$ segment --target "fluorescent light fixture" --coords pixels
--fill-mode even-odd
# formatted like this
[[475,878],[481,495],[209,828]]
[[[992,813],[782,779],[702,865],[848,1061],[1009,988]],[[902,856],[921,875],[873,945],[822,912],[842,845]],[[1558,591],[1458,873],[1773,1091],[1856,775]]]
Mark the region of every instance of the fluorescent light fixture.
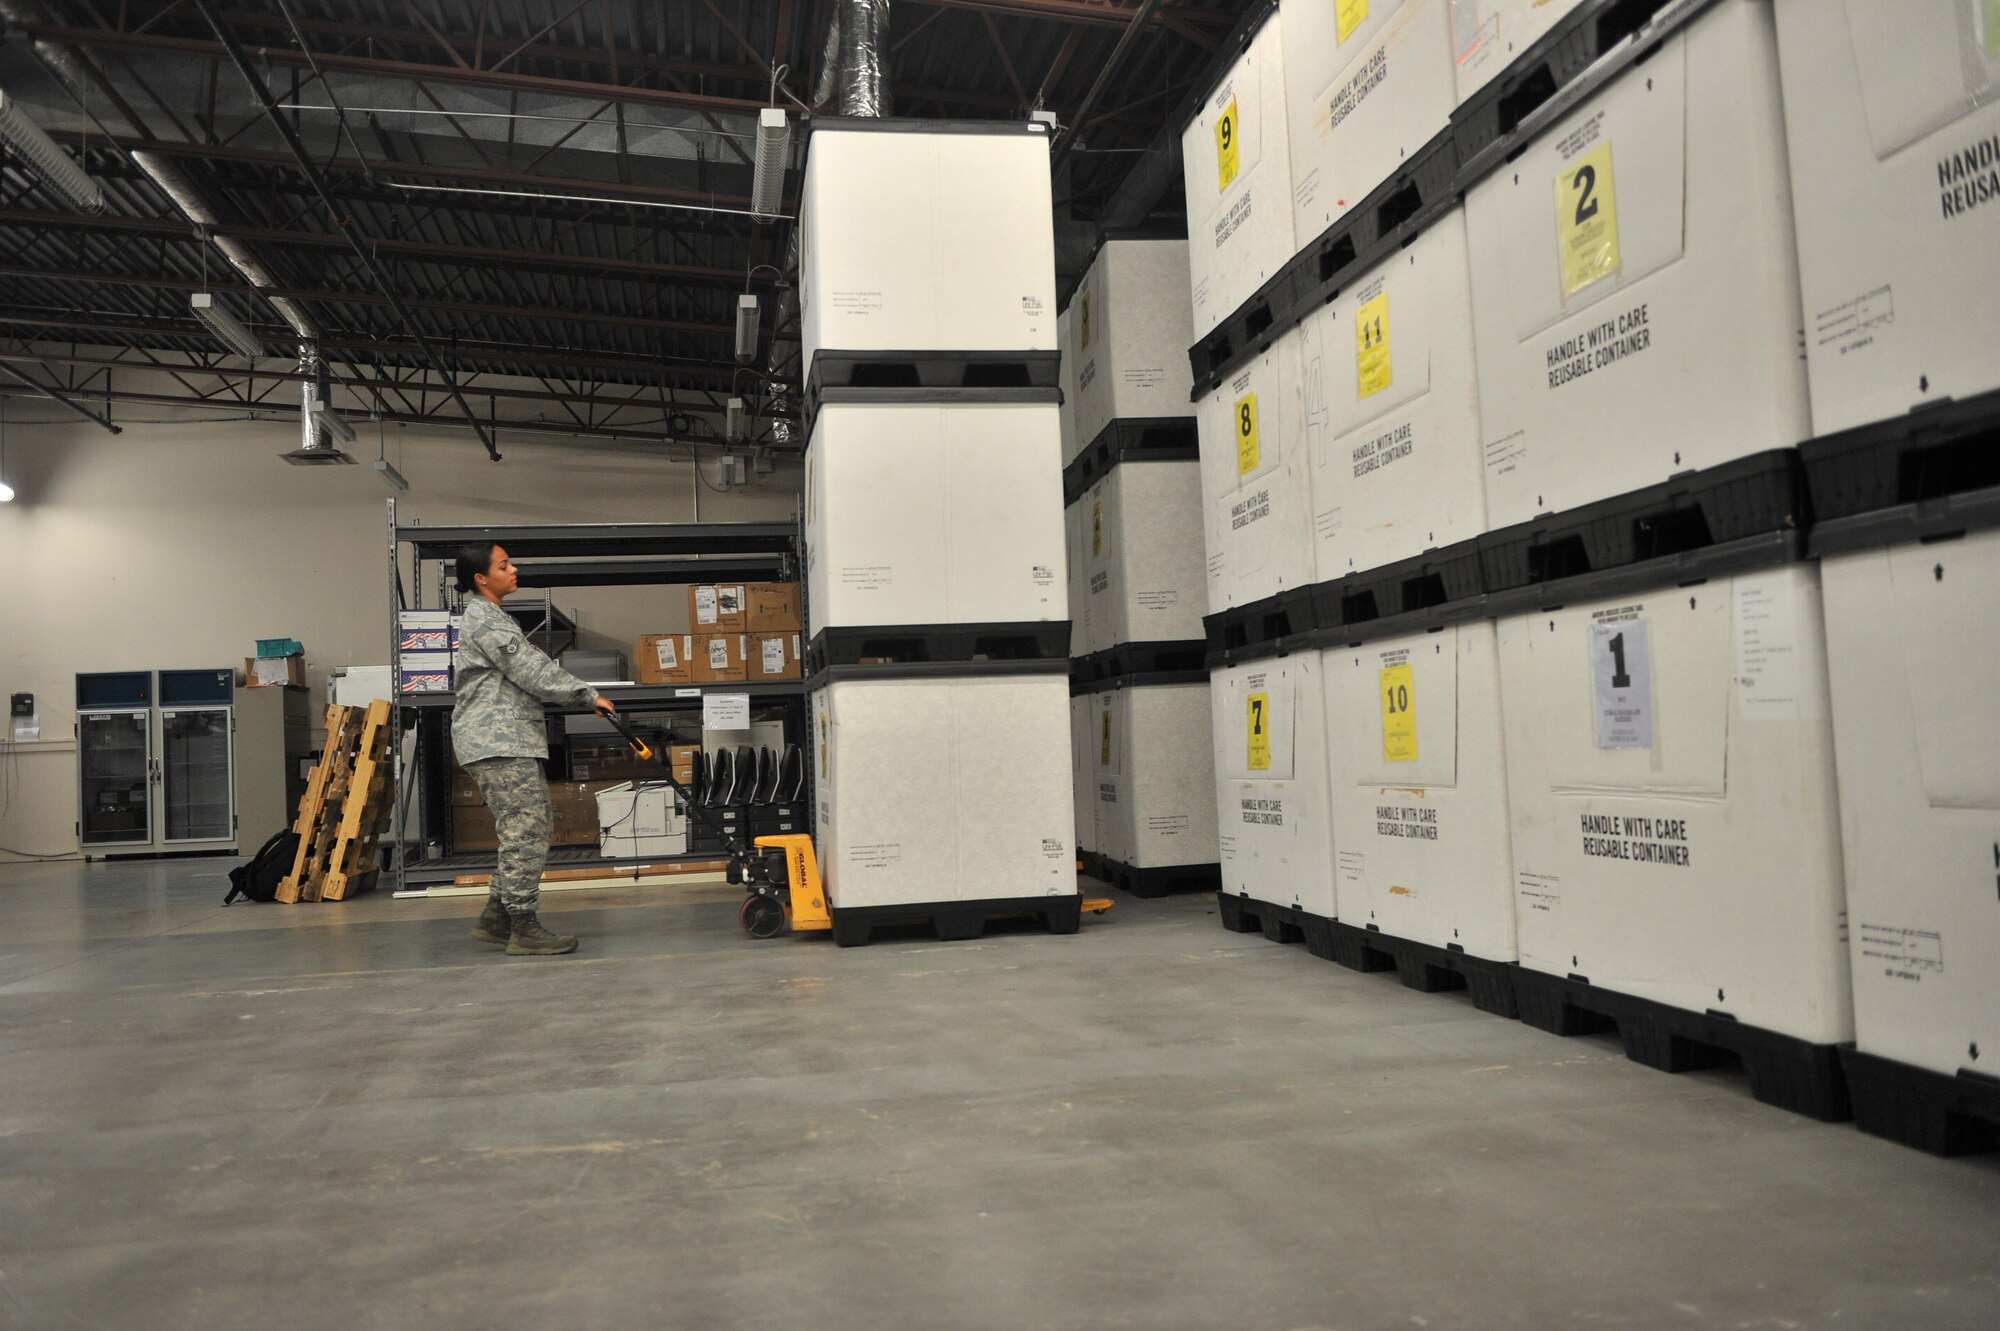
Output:
[[78,212],[95,215],[104,212],[105,204],[102,192],[94,180],[37,125],[30,119],[16,99],[0,89],[0,138],[33,168],[38,177],[59,194]]
[[12,502],[15,496],[14,489],[3,480],[0,480],[0,503]]
[[747,432],[747,414],[744,400],[740,397],[732,397],[727,400],[725,415],[725,438],[733,443],[744,438]]
[[744,294],[738,297],[735,331],[735,357],[738,362],[747,364],[755,358],[758,335],[759,300],[755,294]]
[[380,458],[372,465],[392,488],[401,491],[409,491],[410,485],[406,478],[385,458]]
[[264,347],[249,330],[208,292],[196,292],[190,296],[190,307],[195,316],[205,324],[216,338],[238,354],[251,359],[264,355]]
[[352,444],[356,438],[356,433],[351,424],[329,408],[322,406],[315,409],[313,418],[316,423],[328,436],[342,443]]
[[783,107],[767,107],[760,110],[756,138],[750,211],[762,218],[776,216],[781,208],[785,169],[789,144],[789,122]]

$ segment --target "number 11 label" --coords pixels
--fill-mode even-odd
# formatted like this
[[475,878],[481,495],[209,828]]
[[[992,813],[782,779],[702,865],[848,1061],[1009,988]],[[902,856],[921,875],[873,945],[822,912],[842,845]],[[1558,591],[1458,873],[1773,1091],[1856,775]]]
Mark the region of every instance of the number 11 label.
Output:
[[1608,139],[1569,163],[1556,179],[1556,201],[1562,285],[1565,298],[1602,279],[1616,274],[1621,269],[1610,144]]
[[1593,624],[1591,635],[1592,671],[1597,743],[1601,749],[1650,749],[1653,744],[1652,710],[1647,622],[1640,618]]

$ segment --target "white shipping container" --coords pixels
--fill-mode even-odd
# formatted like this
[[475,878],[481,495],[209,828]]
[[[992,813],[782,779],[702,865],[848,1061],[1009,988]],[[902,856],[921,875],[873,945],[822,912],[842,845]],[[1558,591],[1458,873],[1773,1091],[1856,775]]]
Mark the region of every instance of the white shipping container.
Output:
[[913,390],[896,401],[827,401],[818,411],[806,457],[806,534],[809,594],[815,627],[1050,621],[1067,619],[1059,422],[1054,401],[932,400]]
[[1300,242],[1308,244],[1386,180],[1447,125],[1455,100],[1449,0],[1318,1],[1286,9],[1283,47],[1294,212],[1293,231]]
[[1311,500],[1306,449],[1305,389],[1300,330],[1294,329],[1231,375],[1196,404],[1207,559],[1209,613],[1244,605],[1314,581]]
[[1326,650],[1320,663],[1325,691],[1338,920],[1353,926],[1498,962],[1516,958],[1513,876],[1496,632],[1487,621]]
[[1818,1044],[1852,1039],[1853,1009],[1818,574],[1814,564],[1799,562],[1695,585],[1572,603],[1556,610],[1510,616],[1498,622],[1519,955],[1522,966],[1697,1013],[1724,1012],[1743,1023]]
[[1102,690],[1092,695],[1096,731],[1091,755],[1098,854],[1132,869],[1149,869],[1214,864],[1217,860],[1216,787],[1209,724],[1209,683],[1142,683]]
[[1316,577],[1322,582],[1388,564],[1480,535],[1486,530],[1479,413],[1471,315],[1471,290],[1463,212],[1455,209],[1307,319],[1301,331],[1307,390],[1307,435],[1313,511]]
[[1182,133],[1183,172],[1189,233],[1192,332],[1202,338],[1273,278],[1295,253],[1280,13],[1274,5],[1240,56],[1205,99],[1199,113]]
[[1334,853],[1324,712],[1318,653],[1262,659],[1212,672],[1210,689],[1217,809],[1218,854],[1223,893],[1334,920]]
[[1204,635],[1202,620],[1206,603],[1200,465],[1195,459],[1139,460],[1126,456],[1074,504],[1083,572],[1082,616],[1087,636],[1083,655],[1134,642],[1199,640]]
[[1062,463],[1066,468],[1081,452],[1089,440],[1079,438],[1076,419],[1076,350],[1074,342],[1074,304],[1059,311],[1057,322],[1060,357],[1058,381],[1062,396],[1061,416]]
[[1087,447],[1114,420],[1188,416],[1191,411],[1191,372],[1188,349],[1193,340],[1188,284],[1188,243],[1183,239],[1110,238],[1100,246],[1068,307],[1076,353],[1075,375],[1077,450]]
[[1038,122],[961,122],[816,118],[808,142],[800,215],[800,332],[807,369],[821,348],[846,351],[1010,351],[1056,349],[1053,216],[1047,128]]
[[994,673],[858,679],[837,668],[811,696],[817,757],[818,853],[833,909],[1048,897],[1076,893],[1074,810],[1069,764],[1069,702],[1066,672],[1059,661],[1054,673]]
[[1724,0],[1538,137],[1525,153],[1472,188],[1466,200],[1489,523],[1496,528],[1640,488],[1676,474],[1795,443],[1810,434],[1800,340],[1799,298],[1770,5],[1760,0]]
[[1993,592],[2000,583],[2000,531],[1989,529],[1952,541],[1907,544],[1827,557],[1822,562],[1835,747],[1838,760],[1855,1000],[1855,1039],[1861,1051],[1953,1077],[1962,1070],[1987,1073],[2000,1038],[2000,919],[1994,893],[2000,874],[2000,629]]
[[1064,527],[1067,576],[1066,582],[1067,604],[1070,612],[1071,630],[1069,653],[1072,657],[1084,657],[1092,652],[1093,630],[1091,625],[1084,546],[1088,516],[1079,499],[1064,508]]
[[1099,716],[1096,693],[1086,692],[1072,694],[1070,701],[1073,799],[1077,852],[1079,856],[1099,850],[1096,822],[1096,772]]
[[1779,0],[1777,21],[1815,431],[1821,435],[1901,414],[1913,407],[2000,388],[2000,143],[2000,9],[1968,0],[1909,0],[1894,4],[1847,0]]
[[1509,66],[1585,0],[1451,0],[1452,52],[1456,65],[1456,98],[1462,104]]

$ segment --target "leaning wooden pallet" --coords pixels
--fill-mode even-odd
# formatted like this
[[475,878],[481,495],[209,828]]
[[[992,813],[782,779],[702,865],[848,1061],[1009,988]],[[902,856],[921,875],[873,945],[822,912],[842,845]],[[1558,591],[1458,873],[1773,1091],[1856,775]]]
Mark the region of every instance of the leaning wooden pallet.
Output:
[[318,886],[318,900],[341,900],[373,888],[379,871],[377,860],[378,837],[389,817],[388,757],[390,706],[386,699],[370,703],[362,720],[354,765],[340,810],[337,832],[323,880]]
[[327,824],[337,821],[347,775],[359,734],[361,709],[332,705],[327,708],[325,723],[326,740],[320,758],[313,766],[293,829],[300,838],[292,870],[279,884],[275,900],[288,903],[314,899],[308,893],[316,884],[326,854],[331,848],[331,831]]

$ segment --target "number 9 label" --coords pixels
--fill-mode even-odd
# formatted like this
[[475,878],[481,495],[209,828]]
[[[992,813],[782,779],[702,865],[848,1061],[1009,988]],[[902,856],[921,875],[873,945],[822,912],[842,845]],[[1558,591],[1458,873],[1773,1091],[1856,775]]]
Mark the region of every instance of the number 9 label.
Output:
[[1240,125],[1237,99],[1232,97],[1214,124],[1218,159],[1218,191],[1226,191],[1239,174],[1239,147]]

